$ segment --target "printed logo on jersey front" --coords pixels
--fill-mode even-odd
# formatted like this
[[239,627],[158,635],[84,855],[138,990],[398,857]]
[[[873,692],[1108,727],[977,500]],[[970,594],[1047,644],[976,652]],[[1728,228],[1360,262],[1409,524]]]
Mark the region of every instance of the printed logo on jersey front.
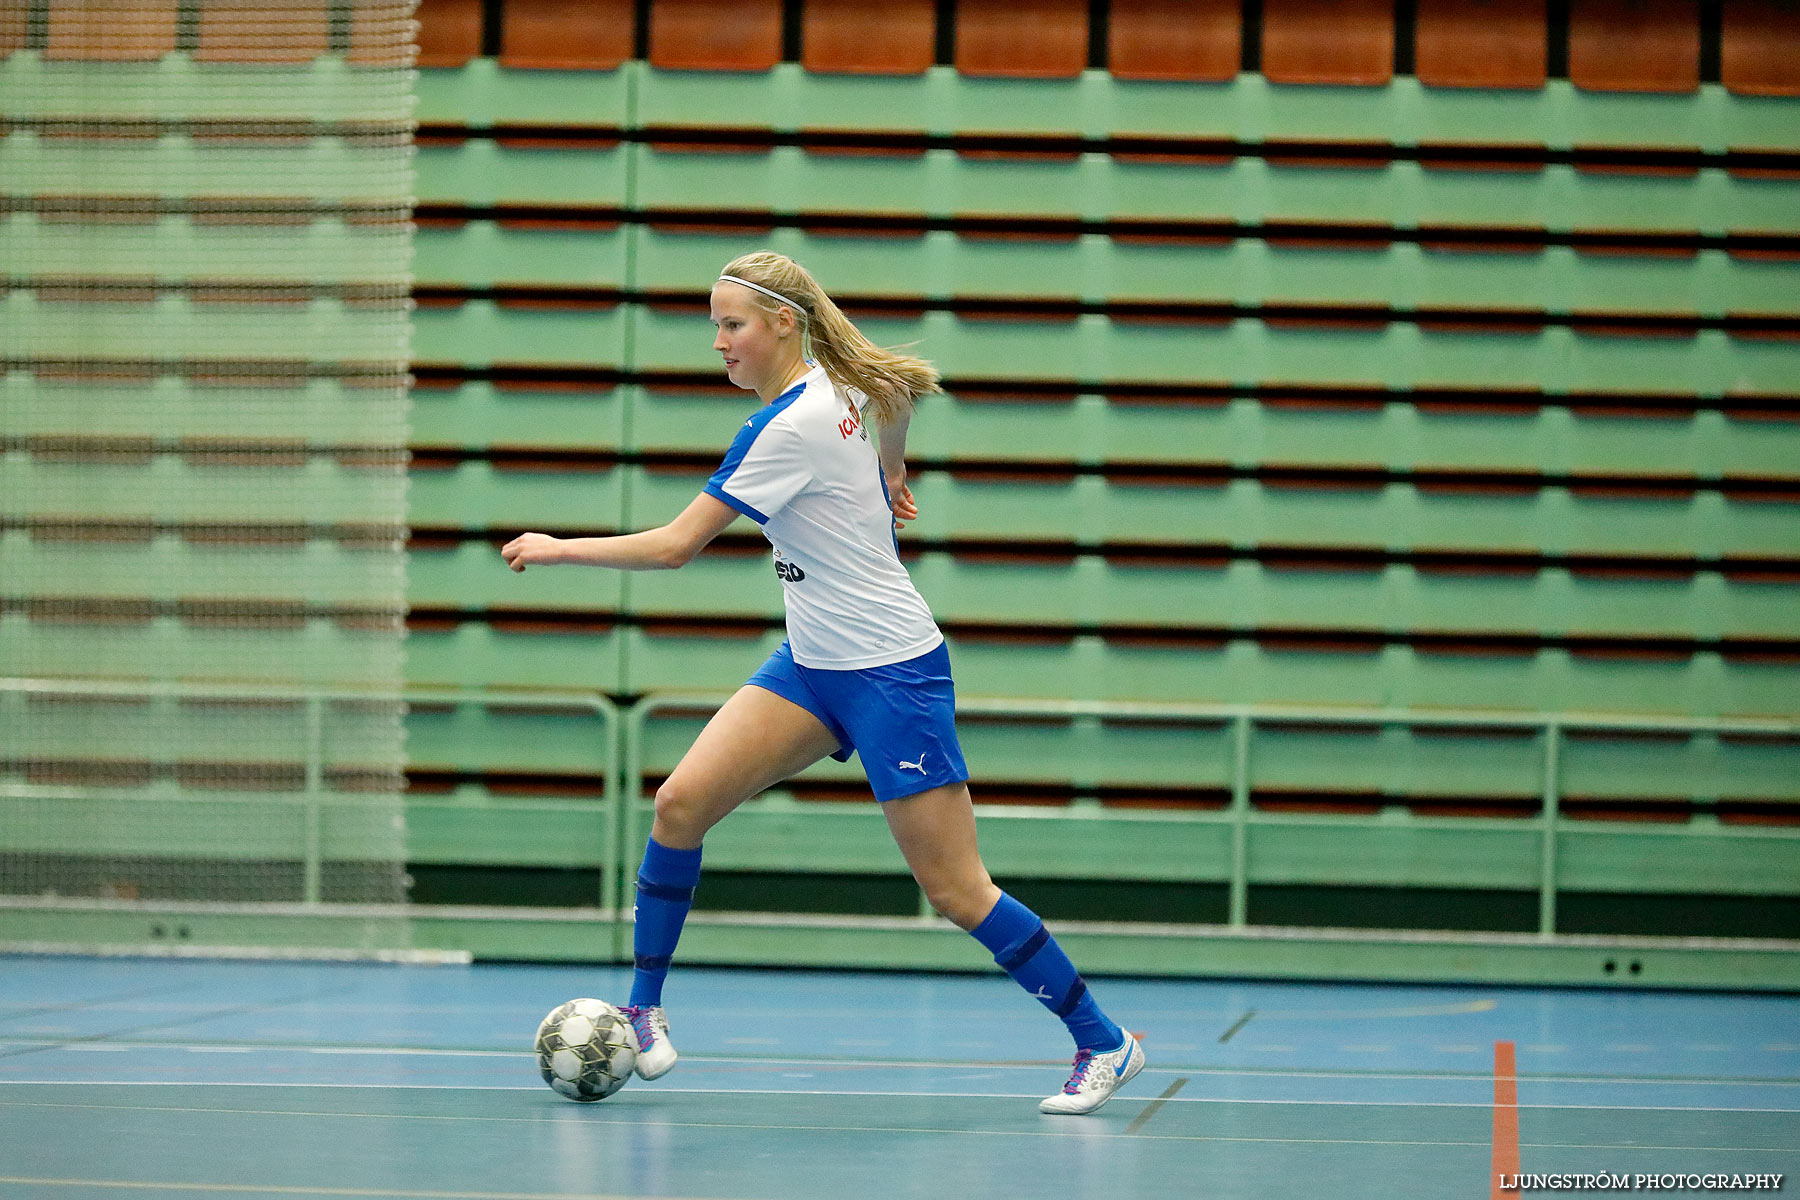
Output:
[[785,583],[796,583],[806,578],[805,572],[796,564],[783,559],[779,551],[776,551],[774,557],[774,567],[776,575]]
[[853,411],[838,422],[837,427],[842,440],[847,440],[852,436],[860,436],[864,441],[868,441],[868,434],[858,414]]

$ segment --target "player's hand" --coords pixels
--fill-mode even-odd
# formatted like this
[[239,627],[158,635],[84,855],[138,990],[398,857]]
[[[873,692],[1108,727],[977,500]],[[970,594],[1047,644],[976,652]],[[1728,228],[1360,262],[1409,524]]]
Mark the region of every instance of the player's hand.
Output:
[[527,531],[505,545],[500,552],[509,567],[516,572],[523,572],[528,565],[546,565],[558,562],[561,540],[552,536]]
[[918,508],[909,487],[902,481],[896,490],[890,490],[890,506],[895,519],[894,523],[896,529],[904,528],[907,521],[917,520]]

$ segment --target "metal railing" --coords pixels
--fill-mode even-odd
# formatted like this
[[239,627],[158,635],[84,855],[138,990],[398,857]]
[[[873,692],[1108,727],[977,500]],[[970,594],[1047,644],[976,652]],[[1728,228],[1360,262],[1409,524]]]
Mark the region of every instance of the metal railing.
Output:
[[[50,696],[67,699],[168,699],[210,702],[293,703],[302,706],[302,744],[300,804],[302,814],[301,903],[315,906],[322,903],[327,752],[326,708],[333,703],[477,704],[490,709],[578,709],[600,719],[607,827],[613,840],[603,876],[601,907],[609,907],[619,858],[617,836],[619,714],[616,704],[597,692],[535,691],[479,691],[411,686],[400,690],[320,688],[297,685],[262,685],[98,679],[0,678],[0,695]],[[0,784],[0,798],[44,799],[109,792],[130,795],[118,789],[71,786],[48,788]],[[4,740],[0,740],[0,761],[7,757]]]
[[[1566,734],[1585,733],[1740,736],[1800,743],[1800,718],[1723,718],[1617,713],[1543,713],[1496,710],[1433,710],[1237,704],[1198,704],[962,698],[958,713],[985,718],[1037,720],[1083,718],[1222,727],[1228,730],[1228,802],[1224,812],[1194,818],[1229,824],[1228,925],[1238,930],[1248,926],[1252,830],[1258,822],[1252,799],[1256,774],[1255,733],[1258,728],[1333,726],[1432,728],[1526,732],[1538,738],[1541,812],[1538,818],[1538,934],[1556,934],[1563,768]],[[327,763],[326,710],[331,703],[384,701],[437,705],[475,704],[492,709],[573,709],[599,717],[604,783],[604,820],[611,841],[602,871],[600,909],[626,910],[622,886],[632,876],[643,837],[646,726],[654,717],[675,710],[713,712],[728,696],[724,693],[653,693],[622,709],[602,693],[579,691],[504,691],[409,687],[399,691],[138,681],[0,678],[0,693],[80,698],[168,698],[210,701],[291,702],[304,706],[302,902],[321,903]],[[32,798],[95,793],[96,788],[29,789]],[[0,797],[25,795],[18,785],[0,785]]]
[[[1252,785],[1254,777],[1253,732],[1257,726],[1349,726],[1431,728],[1530,732],[1541,738],[1541,843],[1538,880],[1538,934],[1548,937],[1556,933],[1559,838],[1563,830],[1561,781],[1565,734],[1572,732],[1683,735],[1705,734],[1800,740],[1800,718],[1724,718],[1618,713],[1546,713],[1497,710],[1433,710],[1244,704],[1198,704],[959,698],[958,715],[994,718],[1053,719],[1093,718],[1176,724],[1225,725],[1229,730],[1228,804],[1225,817],[1231,827],[1227,925],[1238,930],[1248,926],[1250,870],[1250,831],[1254,823]],[[717,709],[726,693],[673,693],[647,696],[626,711],[622,843],[628,854],[638,840],[637,811],[642,807],[644,734],[647,721],[660,711]],[[1796,851],[1796,877],[1800,879],[1800,851]]]

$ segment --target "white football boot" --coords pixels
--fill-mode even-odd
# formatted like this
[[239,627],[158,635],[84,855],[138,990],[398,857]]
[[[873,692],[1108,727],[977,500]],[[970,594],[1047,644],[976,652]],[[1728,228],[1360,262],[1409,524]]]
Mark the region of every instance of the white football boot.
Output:
[[637,1037],[638,1049],[635,1072],[642,1080],[653,1080],[665,1074],[675,1065],[678,1055],[669,1038],[669,1024],[663,1008],[659,1005],[639,1007],[627,1006],[620,1009],[631,1025]]
[[1115,1051],[1102,1053],[1080,1050],[1075,1056],[1072,1073],[1061,1093],[1044,1099],[1039,1107],[1044,1114],[1089,1114],[1104,1105],[1121,1086],[1135,1076],[1145,1066],[1146,1058],[1136,1038],[1127,1033],[1124,1044]]

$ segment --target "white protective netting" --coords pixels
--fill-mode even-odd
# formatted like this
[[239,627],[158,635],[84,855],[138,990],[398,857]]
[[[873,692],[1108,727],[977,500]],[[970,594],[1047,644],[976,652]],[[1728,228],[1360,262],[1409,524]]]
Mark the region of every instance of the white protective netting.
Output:
[[405,897],[402,783],[406,403],[410,329],[414,0],[85,0],[0,0],[0,657],[0,897],[176,901],[397,903]]

